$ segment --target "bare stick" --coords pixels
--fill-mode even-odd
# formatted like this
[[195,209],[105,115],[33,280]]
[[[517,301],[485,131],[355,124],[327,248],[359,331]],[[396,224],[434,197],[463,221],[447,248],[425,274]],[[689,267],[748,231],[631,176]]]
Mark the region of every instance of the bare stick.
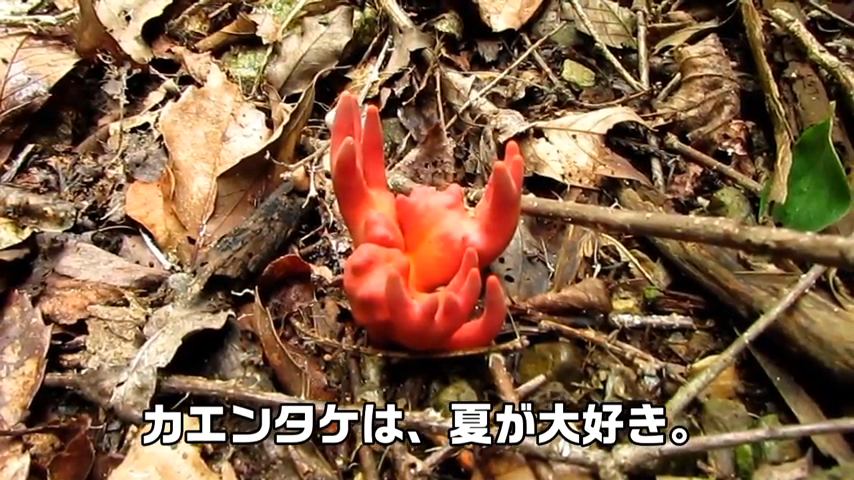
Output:
[[778,7],[770,10],[769,14],[775,22],[798,41],[807,54],[808,58],[826,70],[841,86],[844,91],[844,98],[850,109],[854,110],[854,69],[848,66],[824,47],[806,28],[802,23],[784,10]]
[[596,48],[615,69],[626,81],[634,90],[639,91],[645,90],[644,86],[630,74],[615,56],[610,51],[596,32],[589,18],[586,14],[579,0],[570,0],[574,10],[576,17],[584,27],[589,35],[593,38]]
[[[654,212],[642,212],[535,197],[527,195],[522,197],[522,212],[528,215],[559,219],[575,225],[607,232],[656,237],[693,242],[737,249],[750,253],[771,254],[786,258],[854,270],[854,239],[842,236],[799,231],[783,228],[745,225],[724,217],[704,217]],[[411,180],[394,175],[389,178],[391,188],[398,193],[408,193],[414,184]],[[466,192],[475,202],[482,196],[482,191]]]
[[635,0],[632,6],[632,10],[636,13],[638,32],[637,30],[638,54],[638,67],[640,79],[640,83],[644,90],[648,90],[650,86],[649,75],[649,65],[648,58],[647,37],[649,12],[648,7],[647,0]]
[[769,194],[769,199],[780,203],[784,202],[787,196],[787,183],[792,161],[792,145],[794,136],[787,121],[778,86],[765,54],[766,43],[762,30],[763,25],[759,13],[751,0],[740,0],[741,13],[744,21],[751,52],[759,74],[759,78],[765,94],[765,104],[772,122],[776,149],[776,154],[772,185]]
[[705,154],[679,141],[677,137],[671,133],[667,133],[665,137],[665,146],[669,149],[673,150],[683,155],[690,160],[708,169],[728,177],[736,183],[752,193],[760,195],[763,187],[757,182],[729,166],[724,164]]
[[464,104],[460,107],[452,118],[445,125],[446,130],[450,128],[453,124],[465,110],[484,96],[520,64],[541,45],[554,34],[558,32],[565,25],[564,21],[550,32],[538,40],[504,70],[479,91],[469,97]]
[[738,356],[747,349],[749,345],[773,324],[780,315],[797,301],[826,271],[826,267],[817,265],[812,267],[806,274],[802,275],[797,283],[791,288],[787,292],[776,305],[765,313],[755,322],[705,369],[678,390],[674,396],[667,402],[666,408],[668,418],[671,422],[701,392],[724,370],[735,363]]

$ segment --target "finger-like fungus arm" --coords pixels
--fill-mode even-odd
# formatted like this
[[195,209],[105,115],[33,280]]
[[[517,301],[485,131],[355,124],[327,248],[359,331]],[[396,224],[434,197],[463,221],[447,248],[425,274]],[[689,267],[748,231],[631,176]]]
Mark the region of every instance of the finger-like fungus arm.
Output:
[[[403,240],[396,223],[394,194],[389,190],[386,178],[382,128],[378,110],[373,106],[367,107],[364,127],[362,127],[358,101],[352,94],[346,92],[341,95],[336,110],[331,131],[330,150],[332,181],[341,214],[356,246],[368,241],[392,248],[402,248]],[[384,232],[390,236],[371,237],[365,229],[366,217],[373,212],[377,212],[389,218],[389,225],[393,225],[394,229]]]

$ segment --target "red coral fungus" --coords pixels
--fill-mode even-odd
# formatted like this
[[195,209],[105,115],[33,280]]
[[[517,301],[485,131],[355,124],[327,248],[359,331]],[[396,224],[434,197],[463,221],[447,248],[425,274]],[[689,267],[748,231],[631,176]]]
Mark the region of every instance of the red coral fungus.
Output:
[[515,233],[521,209],[521,190],[524,171],[524,162],[516,142],[511,141],[507,144],[505,161],[495,161],[484,195],[473,211],[466,209],[462,187],[454,184],[441,191],[429,186],[416,186],[408,196],[397,195],[396,200],[397,220],[405,242],[405,249],[411,261],[410,284],[413,289],[425,291],[433,289],[446,282],[454,274],[466,248],[473,247],[477,252],[481,267],[486,267],[504,251]]
[[392,194],[387,185],[379,113],[375,107],[368,107],[364,127],[361,123],[358,103],[350,93],[344,93],[339,101],[332,128],[331,151],[333,185],[342,216],[356,247],[345,266],[344,285],[355,321],[367,330],[373,342],[383,345],[394,343],[414,350],[424,351],[468,349],[489,345],[502,328],[506,312],[501,284],[495,275],[487,278],[483,314],[474,320],[469,319],[478,301],[482,285],[480,271],[501,254],[513,237],[519,219],[524,161],[515,142],[508,142],[504,161],[496,161],[483,198],[473,210],[466,209],[461,186],[453,184],[441,192],[433,187],[417,186],[408,196]]
[[[388,189],[385,168],[382,127],[376,106],[368,106],[363,129],[357,98],[346,91],[341,96],[337,106],[331,130],[330,149],[332,180],[342,217],[356,246],[369,242],[392,248],[402,248],[403,241],[396,223],[394,194]],[[373,213],[379,214],[392,220],[384,223],[375,218],[371,224],[391,228],[375,230],[366,228],[367,217]]]
[[394,343],[416,351],[452,350],[478,347],[489,344],[502,327],[506,313],[503,293],[497,279],[493,277],[487,280],[487,293],[484,312],[478,319],[468,320],[480,296],[481,280],[475,249],[466,250],[459,269],[447,286],[433,293],[412,292],[403,281],[408,277],[409,261],[402,251],[367,243],[358,247],[347,260],[344,276],[344,287],[350,300],[353,316],[357,323],[366,329],[373,342],[383,345]]

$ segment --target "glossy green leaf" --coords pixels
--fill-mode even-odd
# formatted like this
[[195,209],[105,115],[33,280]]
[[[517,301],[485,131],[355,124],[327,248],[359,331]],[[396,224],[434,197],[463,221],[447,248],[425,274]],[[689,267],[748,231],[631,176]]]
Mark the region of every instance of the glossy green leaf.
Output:
[[806,129],[793,148],[792,164],[787,183],[788,193],[785,203],[773,205],[771,211],[774,219],[786,227],[802,231],[820,231],[835,223],[851,209],[852,193],[843,167],[833,145],[831,136],[833,117],[832,112],[825,120]]

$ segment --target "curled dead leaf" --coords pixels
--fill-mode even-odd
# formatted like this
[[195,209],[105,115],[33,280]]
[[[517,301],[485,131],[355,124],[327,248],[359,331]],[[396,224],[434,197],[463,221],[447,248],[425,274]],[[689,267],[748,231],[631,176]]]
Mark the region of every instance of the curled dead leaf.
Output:
[[328,13],[303,18],[298,28],[293,29],[278,45],[276,57],[269,64],[266,74],[267,81],[284,97],[302,91],[311,83],[317,74],[336,65],[345,47],[353,37],[353,6],[342,5]]
[[0,313],[0,372],[4,372],[0,379],[0,422],[4,425],[0,429],[10,428],[23,420],[35,395],[40,387],[46,366],[46,357],[52,329],[44,323],[40,311],[34,307],[28,295],[18,290],[14,290],[9,293]]
[[527,169],[532,172],[561,182],[589,187],[598,186],[600,176],[628,179],[638,181],[645,185],[652,185],[645,175],[635,169],[628,160],[614,152],[606,146],[604,136],[615,124],[626,121],[633,121],[644,125],[648,125],[639,115],[627,107],[616,106],[587,112],[574,112],[552,120],[533,122],[532,127],[542,130],[544,136],[540,138],[529,138],[522,142],[521,147],[526,159]]
[[105,29],[134,61],[140,64],[146,64],[151,60],[154,54],[150,47],[143,38],[143,28],[147,22],[161,15],[167,6],[171,5],[173,0],[99,0],[95,6],[97,17]]
[[501,32],[507,30],[518,30],[528,22],[539,9],[544,0],[477,0],[478,11],[482,20],[495,32]]

